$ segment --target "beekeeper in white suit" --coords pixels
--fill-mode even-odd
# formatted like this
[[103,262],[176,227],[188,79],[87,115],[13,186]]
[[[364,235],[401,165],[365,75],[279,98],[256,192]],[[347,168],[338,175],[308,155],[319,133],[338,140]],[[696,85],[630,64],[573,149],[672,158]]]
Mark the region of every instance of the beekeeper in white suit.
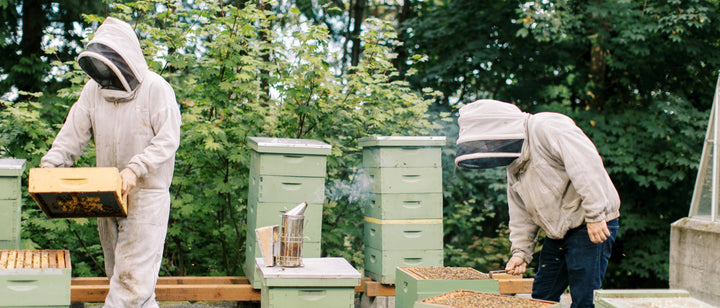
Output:
[[70,167],[81,154],[92,136],[96,147],[96,163],[98,167],[117,167],[122,178],[122,190],[128,199],[128,218],[98,218],[98,229],[105,259],[105,269],[111,285],[103,307],[157,307],[154,292],[161,262],[169,215],[170,203],[169,188],[173,174],[175,155],[180,139],[181,116],[172,87],[159,75],[150,71],[142,52],[138,38],[130,25],[118,19],[109,17],[98,28],[85,50],[77,58],[78,65],[92,78],[84,87],[77,102],[72,106],[65,122],[48,152],[41,160],[41,167]]
[[457,143],[456,166],[477,169],[507,166],[507,189],[510,220],[509,224],[512,256],[505,267],[510,274],[522,274],[531,262],[539,228],[544,229],[546,236],[539,258],[539,264],[532,291],[533,298],[560,302],[560,297],[569,285],[573,307],[593,307],[593,290],[600,289],[617,232],[620,202],[618,194],[593,143],[569,117],[557,113],[545,112],[532,115],[524,112],[514,105],[496,100],[479,100],[460,108],[458,121],[460,129]]

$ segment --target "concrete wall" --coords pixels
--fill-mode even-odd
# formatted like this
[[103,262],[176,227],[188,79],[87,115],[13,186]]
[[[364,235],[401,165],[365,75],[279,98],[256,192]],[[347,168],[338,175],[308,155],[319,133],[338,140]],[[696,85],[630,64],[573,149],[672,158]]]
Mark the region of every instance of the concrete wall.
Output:
[[671,289],[683,289],[689,291],[691,296],[708,303],[720,303],[720,222],[705,221],[686,217],[677,221],[671,225],[669,269],[669,283]]

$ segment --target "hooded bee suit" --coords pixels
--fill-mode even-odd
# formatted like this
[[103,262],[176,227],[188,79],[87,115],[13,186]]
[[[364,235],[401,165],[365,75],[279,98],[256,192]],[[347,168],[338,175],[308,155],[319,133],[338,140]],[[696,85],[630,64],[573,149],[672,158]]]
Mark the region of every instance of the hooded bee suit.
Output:
[[[557,113],[545,112],[532,115],[524,112],[514,105],[494,100],[479,100],[460,108],[458,123],[460,128],[457,144],[456,166],[476,169],[507,166],[507,185],[511,250],[513,256],[521,258],[529,265],[532,260],[539,226],[545,231],[547,238],[563,241],[578,228],[583,227],[586,222],[612,221],[619,217],[620,198],[605,169],[601,158],[593,143],[569,117]],[[606,269],[600,263],[598,272],[587,278],[593,286],[586,288],[582,286],[576,290],[599,288]],[[585,271],[584,267],[590,267],[589,260],[585,259],[578,264],[579,272]],[[592,305],[592,293],[584,292],[582,300]],[[567,266],[569,275],[575,275],[572,268],[573,260],[569,260]],[[610,251],[602,251],[606,258],[602,261],[606,267]],[[541,264],[535,282],[544,283],[538,279],[545,264]],[[610,250],[614,236],[607,245],[598,249]],[[573,294],[573,303],[580,302],[580,295]],[[570,281],[571,294],[573,291],[573,281],[571,276]],[[568,247],[560,247],[558,251],[562,251]],[[562,245],[570,245],[566,240]]]
[[96,146],[96,163],[98,167],[116,167],[120,170],[129,167],[137,176],[137,186],[128,193],[128,216],[124,218],[98,217],[98,229],[105,259],[105,269],[111,284],[104,307],[157,307],[154,291],[161,262],[169,215],[170,203],[169,189],[173,174],[175,155],[180,139],[181,116],[172,87],[159,75],[150,71],[142,52],[138,38],[130,25],[120,20],[109,17],[97,30],[93,38],[77,59],[78,64],[92,78],[84,87],[77,102],[72,106],[65,122],[48,152],[41,160],[41,167],[70,167],[87,145],[92,135]]

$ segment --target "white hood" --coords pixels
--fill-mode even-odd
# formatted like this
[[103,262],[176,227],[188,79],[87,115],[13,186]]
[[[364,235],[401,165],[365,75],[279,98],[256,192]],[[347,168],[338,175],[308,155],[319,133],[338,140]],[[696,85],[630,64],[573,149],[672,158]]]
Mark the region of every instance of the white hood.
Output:
[[83,70],[95,81],[102,87],[103,96],[110,101],[131,99],[136,89],[143,81],[149,69],[136,34],[129,24],[113,17],[108,17],[98,28],[85,50],[78,56],[77,60]]
[[526,137],[526,123],[531,114],[523,112],[515,105],[495,100],[483,99],[471,103],[460,108],[458,121],[459,127],[459,134],[457,142],[457,152],[455,162],[457,166],[476,169],[503,166],[507,165],[520,156],[522,145]]

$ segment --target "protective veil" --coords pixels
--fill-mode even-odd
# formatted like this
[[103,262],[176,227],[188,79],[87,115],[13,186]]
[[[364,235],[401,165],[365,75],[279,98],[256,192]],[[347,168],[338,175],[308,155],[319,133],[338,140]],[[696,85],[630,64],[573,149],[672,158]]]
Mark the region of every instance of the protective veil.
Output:
[[562,114],[546,112],[532,115],[523,112],[512,104],[494,100],[478,100],[461,108],[459,112],[459,133],[455,163],[458,167],[479,168],[507,166],[510,240],[513,255],[522,258],[529,264],[532,260],[538,228],[542,228],[551,239],[562,239],[568,230],[580,226],[586,222],[608,221],[619,217],[620,200],[617,192],[592,141],[580,130],[570,118]]
[[137,37],[130,25],[120,20],[110,17],[98,28],[86,49],[78,57],[78,64],[92,78],[84,87],[77,102],[72,106],[65,123],[55,139],[51,148],[41,161],[43,167],[70,167],[87,145],[92,136],[96,149],[96,163],[98,167],[130,168],[137,176],[137,186],[128,193],[128,218],[98,218],[98,229],[105,258],[105,268],[110,281],[110,287],[104,307],[157,307],[154,292],[161,262],[169,215],[170,201],[169,189],[173,174],[175,153],[179,145],[181,120],[180,113],[172,87],[159,75],[150,71],[144,57]]
[[525,137],[525,123],[529,115],[520,111],[520,109],[513,105],[492,100],[480,100],[464,106],[459,111],[459,117],[458,121],[460,129],[459,136],[457,143],[456,165],[467,168],[478,169],[506,166],[519,157]]

